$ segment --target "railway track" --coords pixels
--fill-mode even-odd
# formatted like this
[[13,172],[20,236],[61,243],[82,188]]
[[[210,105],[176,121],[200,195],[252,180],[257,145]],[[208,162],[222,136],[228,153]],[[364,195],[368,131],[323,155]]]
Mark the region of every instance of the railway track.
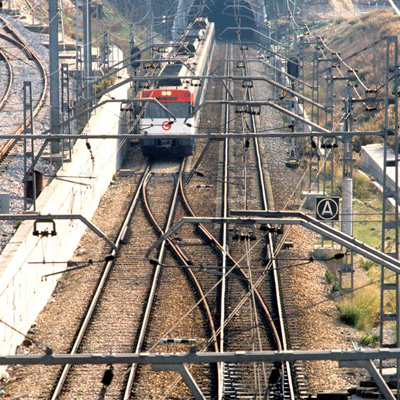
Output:
[[[91,352],[188,351],[188,344],[165,343],[171,338],[189,338],[198,351],[250,350],[275,348],[282,349],[282,324],[275,324],[279,313],[274,298],[279,290],[273,287],[274,269],[265,257],[280,251],[265,247],[275,241],[270,232],[265,242],[266,233],[252,230],[246,232],[225,230],[220,227],[188,226],[163,245],[152,265],[143,257],[150,244],[174,222],[187,215],[210,215],[216,215],[214,199],[221,179],[224,184],[224,206],[217,202],[217,215],[228,214],[233,208],[266,208],[266,191],[263,187],[262,165],[255,145],[243,140],[235,140],[230,147],[223,150],[229,157],[220,177],[217,172],[219,143],[211,143],[202,166],[211,185],[196,185],[196,177],[187,182],[183,165],[167,162],[153,167],[142,176],[133,199],[127,219],[118,236],[117,243],[123,245],[117,254],[109,255],[117,258],[106,263],[94,300],[87,308],[90,312],[82,319],[84,323],[71,348],[72,352]],[[114,377],[110,386],[101,384],[105,368],[78,366],[60,371],[60,378],[50,398],[124,398],[193,398],[177,374],[173,372],[154,372],[149,367],[133,366],[108,366]],[[281,370],[281,366],[257,364],[245,366],[229,365],[194,366],[191,373],[207,399],[229,399],[264,398],[271,371]],[[256,125],[248,117],[236,118],[226,114],[223,122],[229,123],[233,129],[252,130]],[[294,398],[285,387],[273,386],[270,391],[271,398]],[[232,84],[230,89],[236,98],[242,98],[247,92]],[[290,372],[281,372],[286,386],[290,380]],[[223,87],[214,86],[210,91],[223,93]],[[225,52],[218,51],[222,59]],[[220,121],[210,123],[219,126]],[[196,157],[202,148],[200,144]],[[254,232],[257,244],[253,240]]]
[[[239,264],[232,255],[231,250],[227,251],[228,238],[231,247],[232,243],[232,235],[227,232],[222,237],[221,244],[205,226],[199,225],[195,231],[206,241],[201,245],[212,244],[215,251],[215,256],[221,258],[219,262],[205,258],[198,248],[194,252],[190,242],[193,241],[186,231],[180,233],[179,242],[187,245],[186,253],[192,261],[196,260],[195,265],[204,265],[211,260],[211,268],[192,268],[202,286],[206,288],[205,292],[207,297],[212,297],[212,303],[216,311],[215,319],[220,324],[218,329],[220,352],[228,342],[231,349],[254,350],[254,334],[249,335],[248,331],[256,330],[258,348],[275,348],[282,349],[281,340],[274,322],[277,312],[270,313],[269,309],[274,307],[270,299],[277,295],[270,291],[262,294],[253,284],[251,267],[247,272]],[[218,372],[218,387],[216,393],[210,398],[248,398],[248,396],[263,397],[267,386],[267,377],[275,366],[265,366],[241,367],[234,365],[220,365]],[[290,372],[284,374],[285,387],[281,388],[274,387],[270,395],[279,398],[282,392],[286,398],[294,398]],[[231,184],[228,175],[228,169],[233,169],[229,162],[225,164],[225,173],[222,179],[225,189],[223,212],[228,213],[228,201],[229,195],[228,188]],[[191,215],[195,215],[186,195],[184,185],[181,180],[181,198],[186,210]],[[253,305],[254,320],[247,320],[248,312],[243,312],[245,301],[250,301]],[[174,390],[181,379],[177,378],[172,384],[164,398]],[[225,160],[229,160],[228,154],[237,151],[224,147]],[[243,254],[243,242],[238,255],[241,263],[246,258]],[[217,283],[211,284],[208,275],[216,274]],[[262,239],[259,251],[263,252],[265,243]],[[238,273],[232,273],[230,266],[236,266]],[[270,343],[265,343],[265,338],[269,338],[270,342],[276,342],[272,347]],[[276,276],[271,273],[271,282],[275,282]],[[220,332],[228,332],[228,341],[224,339],[225,335]],[[225,116],[226,123],[230,120],[228,112]],[[249,253],[249,244],[245,239],[246,249]],[[224,293],[223,282],[229,290]],[[216,339],[210,337],[209,344],[213,343]],[[262,278],[263,273],[258,275],[258,283]],[[214,271],[212,265],[220,265]],[[212,294],[218,286],[217,294]],[[285,366],[285,371],[289,370],[290,366]],[[225,309],[231,311],[225,315]],[[269,305],[263,298],[268,298]],[[261,191],[265,192],[265,188],[261,187]],[[256,265],[260,265],[260,257]],[[262,333],[258,325],[263,327]],[[243,148],[243,142],[238,144]],[[261,166],[257,171],[263,171]],[[226,257],[224,266],[224,253]],[[230,85],[224,84],[229,89]],[[263,199],[266,201],[264,193]]]
[[[23,108],[21,102],[21,90],[24,81],[31,81],[32,85],[33,109],[33,119],[39,112],[44,105],[47,93],[48,83],[46,69],[38,54],[8,22],[5,18],[0,17],[0,41],[1,57],[5,62],[7,78],[7,84],[4,90],[0,104],[0,110],[3,116],[2,120],[1,129],[3,134],[11,134],[18,135],[24,132]],[[0,164],[6,164],[10,161],[5,159],[17,143],[16,139],[0,140]],[[27,124],[30,124],[30,117],[28,117]]]
[[[293,364],[287,364],[285,373],[290,375],[287,376],[288,385],[291,381],[292,390],[298,398],[306,397],[308,393],[308,386],[305,378],[306,374],[305,370],[305,366],[303,362],[297,362]],[[293,322],[284,317],[292,312],[289,305],[283,303],[279,313],[281,316],[282,331],[286,332],[285,339],[283,344],[285,349],[296,349],[301,348],[301,342]],[[276,288],[282,299],[291,299],[292,291],[287,275],[276,263],[273,267],[274,279],[281,284]],[[257,159],[261,160],[259,163],[260,167],[259,172],[263,177],[262,182],[267,182],[268,178],[264,176],[265,168],[261,166],[263,164],[260,149],[262,146],[259,139],[255,137]],[[252,74],[267,73],[265,70],[250,71],[250,68],[256,69],[255,64],[249,64],[244,71]],[[280,242],[276,244],[275,251],[276,256],[281,252],[284,241],[281,237]],[[255,132],[258,130],[256,118],[252,116],[251,124]],[[243,57],[245,60],[247,51],[243,51]],[[271,237],[268,242],[274,243]],[[251,93],[249,93],[249,100],[251,100]]]
[[[213,305],[212,300],[205,296],[204,282],[200,281],[192,270],[193,262],[180,245],[180,241],[169,240],[165,243],[173,254],[166,254],[163,262],[164,252],[162,246],[155,262],[158,271],[162,271],[163,279],[157,295],[157,308],[153,310],[152,324],[148,330],[146,344],[141,350],[146,351],[153,351],[157,348],[162,351],[162,347],[157,347],[164,334],[164,339],[175,338],[190,338],[196,341],[196,346],[203,346],[214,351],[218,351],[216,331],[212,311]],[[135,388],[133,398],[142,398],[147,393],[153,393],[155,384],[160,381],[167,384],[163,389],[165,393],[178,393],[182,396],[190,396],[186,388],[182,387],[179,380],[174,379],[168,374],[164,372],[157,374],[151,373],[148,368],[139,367],[138,379],[135,383]],[[148,194],[144,195],[147,210],[154,226],[159,234],[164,233],[163,224],[167,228],[172,222],[174,217],[180,214],[182,210],[178,203],[179,189],[183,175],[183,163],[180,172],[177,177],[172,203],[174,207],[173,213],[166,223],[159,211],[158,202],[149,199]],[[196,366],[193,369],[196,376],[201,378],[198,383],[204,393],[211,395],[215,378],[214,373],[215,367]],[[191,292],[186,299],[171,299],[171,293],[175,293],[176,289]],[[187,347],[179,344],[168,344],[168,351],[187,351]],[[194,317],[201,312],[203,323],[195,322]],[[191,237],[189,233],[184,235],[185,240]],[[211,336],[210,347],[206,342]],[[150,202],[157,206],[150,207]],[[159,190],[159,184],[157,179],[157,190]],[[153,306],[147,305],[148,310]],[[172,308],[174,313],[168,310]],[[197,316],[196,321],[200,321]],[[143,336],[147,335],[144,331]]]
[[[239,264],[232,255],[232,234],[229,238],[230,243],[229,252],[224,251],[224,245],[217,240],[204,226],[199,225],[196,230],[208,243],[212,243],[222,259],[224,252],[231,266],[235,265],[238,271],[237,275],[232,273],[226,281],[229,290],[226,294],[226,302],[223,306],[231,312],[223,318],[219,317],[222,322],[217,333],[221,334],[222,330],[229,332],[227,342],[233,349],[254,350],[254,341],[249,348],[249,339],[248,330],[252,330],[256,324],[258,348],[266,349],[271,347],[269,343],[262,343],[267,336],[273,342],[273,336],[278,344],[278,349],[282,348],[278,332],[273,321],[275,314],[272,318],[268,308],[273,308],[270,299],[274,297],[273,292],[262,293],[253,286],[251,268],[246,272]],[[266,377],[270,372],[273,366],[262,366],[258,371],[256,366],[252,371],[247,367],[243,368],[231,365],[224,365],[220,371],[223,377],[218,390],[218,398],[249,398],[246,396],[255,396],[260,399],[265,395]],[[235,317],[243,312],[243,306],[247,300],[251,301],[254,307],[255,320],[251,321],[246,320],[247,316]],[[225,202],[225,213],[229,207],[227,199],[236,196],[228,196],[228,189],[230,185],[227,170],[232,171],[233,167],[226,162],[225,169],[225,175],[222,179],[226,191]],[[183,182],[181,188],[181,196],[186,208],[193,217],[195,214],[187,199]],[[225,160],[228,160],[227,153],[234,154],[239,150],[233,145],[233,150],[225,148]],[[224,270],[222,260],[218,271],[208,270],[224,277]],[[265,324],[270,326],[269,330],[261,332],[258,328],[259,321],[263,321],[260,325]],[[244,258],[243,253],[243,242],[237,254],[241,262]],[[224,280],[220,279],[220,290],[218,296],[222,305],[221,287]],[[293,398],[293,389],[288,390],[287,398]],[[285,378],[286,386],[290,386],[291,377]],[[244,240],[248,252],[250,244]],[[261,244],[259,251],[263,251],[265,245]],[[263,296],[269,300],[269,305],[263,300]],[[261,265],[261,259],[257,258],[257,265]],[[244,148],[244,143],[240,141],[239,147]],[[256,283],[262,279],[262,273]],[[259,378],[261,369],[263,377]],[[187,253],[191,254],[189,246]],[[255,340],[252,334],[250,340]],[[229,121],[228,114],[225,121]],[[278,397],[281,393],[275,393]],[[233,165],[238,160],[234,160]],[[263,171],[260,166],[259,171]],[[223,343],[220,338],[219,343]],[[228,233],[225,238],[228,239]],[[276,344],[272,348],[276,348]],[[225,249],[227,244],[226,240]]]
[[[135,325],[140,317],[140,306],[126,301],[133,291],[138,300],[145,301],[148,283],[152,278],[144,266],[136,268],[132,276],[132,265],[141,258],[136,256],[134,251],[120,252],[120,248],[129,233],[132,215],[139,209],[138,205],[141,188],[149,171],[149,166],[144,172],[138,184],[137,188],[121,226],[115,242],[119,252],[118,257],[118,265],[114,265],[114,258],[117,254],[114,250],[110,255],[110,259],[106,261],[89,305],[78,329],[70,351],[74,353],[86,350],[92,351],[99,346],[114,351],[131,351]],[[73,367],[66,365],[61,371],[51,395],[52,399],[69,397],[70,393],[79,393],[79,397],[88,399],[99,395],[95,388],[102,378],[103,368],[87,369],[83,367]],[[116,340],[118,335],[131,335],[130,340]],[[138,225],[137,235],[144,235],[142,228],[146,230],[146,226]],[[116,376],[120,367],[124,371],[119,375],[123,381],[126,368],[117,366]],[[134,282],[140,282],[140,291]],[[136,315],[138,319],[131,318]]]
[[[157,265],[151,266],[144,258],[144,254],[149,245],[164,230],[160,227],[170,225],[175,211],[183,169],[183,162],[179,172],[162,173],[157,166],[143,174],[116,242],[119,247],[123,241],[124,245],[119,251],[117,259],[107,262],[90,305],[71,349],[72,353],[84,351],[115,351],[136,352],[145,351],[154,346],[162,352],[163,346],[158,348],[160,332],[176,322],[177,315],[187,312],[180,304],[185,301],[188,307],[196,307],[196,301],[200,305],[183,324],[177,326],[176,330],[170,327],[172,336],[177,333],[181,336],[189,329],[191,337],[196,339],[198,343],[206,343],[210,336],[214,338],[210,347],[215,351],[218,349],[213,321],[209,304],[193,273],[188,269],[182,274],[182,268],[168,268],[164,265],[175,265],[178,258],[180,266],[191,265],[181,249],[170,240],[163,246],[158,257]],[[114,367],[114,379],[109,388],[105,386],[98,388],[104,369],[66,366],[61,372],[51,398],[56,399],[68,398],[71,393],[76,393],[78,397],[88,399],[107,394],[107,398],[144,398],[145,393],[154,393],[168,389],[160,385],[159,374],[151,373],[144,368],[133,365],[128,368],[124,366]],[[195,368],[197,376],[205,376],[202,386],[204,392],[210,391],[210,367]],[[176,390],[183,395],[188,395],[187,388],[181,384]],[[202,334],[198,323],[199,318],[204,320]],[[165,252],[167,243],[173,253]],[[161,380],[167,386],[172,379]],[[107,332],[107,326],[112,326],[112,332]],[[174,297],[185,295],[180,301]],[[181,351],[187,347],[176,345]],[[129,223],[134,214],[134,222]],[[173,164],[172,169],[176,170],[177,166]]]
[[[276,322],[281,321],[279,313],[279,301],[275,277],[268,269],[268,284],[263,289],[264,293],[254,287],[253,283],[258,277],[257,269],[260,272],[264,258],[274,256],[272,235],[267,232],[268,239],[264,241],[264,234],[254,227],[235,229],[229,236],[229,251],[231,255],[231,261],[238,259],[242,260],[242,266],[238,268],[241,279],[237,279],[233,274],[229,279],[229,290],[227,294],[227,301],[231,308],[240,304],[238,317],[232,318],[227,328],[227,336],[231,338],[227,344],[230,350],[236,349],[247,350],[283,349],[284,342],[282,326]],[[225,207],[230,210],[237,208],[247,208],[250,202],[254,208],[268,209],[268,201],[264,183],[263,169],[259,153],[258,140],[243,139],[230,141],[230,150],[225,150],[230,156],[225,167],[225,178],[228,182],[229,198]],[[233,365],[227,366],[225,373],[228,389],[235,396],[239,398],[251,395],[258,399],[265,396],[268,386],[268,377],[275,366],[262,364],[253,366],[239,365]],[[244,132],[255,131],[254,116],[242,115],[231,128]],[[236,84],[232,88],[233,95],[236,99],[249,97],[249,90],[243,88]],[[285,393],[285,388],[275,386],[270,396]],[[228,59],[236,57],[243,58],[243,54],[231,50]],[[284,398],[293,398],[289,395]],[[291,390],[288,384],[289,394]],[[235,378],[231,380],[233,374]],[[242,301],[246,298],[247,302]]]

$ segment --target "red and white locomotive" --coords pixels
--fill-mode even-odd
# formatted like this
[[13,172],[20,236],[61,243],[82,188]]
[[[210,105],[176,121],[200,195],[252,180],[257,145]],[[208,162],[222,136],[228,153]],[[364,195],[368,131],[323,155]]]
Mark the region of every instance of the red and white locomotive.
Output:
[[[139,124],[139,132],[146,133],[151,137],[141,140],[141,148],[145,156],[159,155],[160,153],[176,155],[182,157],[193,154],[194,138],[171,138],[169,134],[182,135],[189,133],[196,133],[199,117],[198,111],[193,115],[194,108],[203,102],[208,80],[200,77],[209,74],[214,47],[214,23],[209,22],[207,18],[198,18],[188,26],[179,40],[179,44],[167,55],[169,59],[173,58],[177,60],[167,62],[162,66],[159,78],[153,88],[141,91],[140,99],[144,101],[144,109]],[[163,138],[150,138],[156,134],[162,134]]]

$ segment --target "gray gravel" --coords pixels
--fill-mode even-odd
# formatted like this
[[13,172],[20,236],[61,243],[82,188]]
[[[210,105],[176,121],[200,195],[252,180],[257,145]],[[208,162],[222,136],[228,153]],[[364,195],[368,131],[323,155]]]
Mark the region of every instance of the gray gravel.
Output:
[[[10,213],[19,213],[23,211],[24,203],[23,199],[24,193],[23,189],[22,178],[24,167],[23,146],[18,146],[17,154],[8,166],[6,171],[1,175],[0,186],[0,193],[6,193],[10,195]],[[21,102],[21,106],[15,111],[2,112],[2,121],[6,121],[8,125],[22,123],[22,93],[23,81],[31,80],[32,82],[34,101],[38,99],[42,87],[40,81],[37,77],[37,72],[33,70],[28,64],[18,60],[14,67],[15,77],[14,90]],[[10,17],[4,16],[7,20],[35,50],[41,58],[45,68],[48,69],[49,51],[42,43],[48,41],[48,36],[43,34],[34,33],[25,28],[24,24],[20,21],[14,20]],[[45,104],[34,120],[34,133],[39,133],[50,127],[49,106],[48,92]],[[0,251],[2,251],[12,236],[15,231],[13,222],[2,222],[0,226]],[[37,169],[46,175],[54,175],[55,168],[42,160],[37,164]],[[0,76],[5,76],[7,73],[5,69],[5,63],[0,63]],[[39,150],[43,141],[36,141],[35,146],[35,153]],[[4,135],[7,131],[1,126],[0,130]],[[1,87],[0,91],[5,91]]]

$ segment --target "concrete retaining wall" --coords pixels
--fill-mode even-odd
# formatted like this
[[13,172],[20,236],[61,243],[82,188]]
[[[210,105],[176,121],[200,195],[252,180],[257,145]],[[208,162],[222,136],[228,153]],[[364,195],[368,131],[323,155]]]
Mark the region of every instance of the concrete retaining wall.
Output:
[[[378,183],[382,184],[383,180],[383,168],[384,152],[384,148],[382,144],[369,144],[371,145],[362,146],[361,150],[362,164],[362,169],[368,174],[374,177]],[[390,189],[394,191],[395,185],[395,167],[389,167],[387,171],[387,184]],[[394,152],[390,149],[388,149],[388,160],[394,160],[395,158]]]
[[[41,276],[67,268],[65,264],[48,263],[54,261],[66,261],[71,258],[86,226],[78,220],[70,221],[56,221],[57,237],[41,238],[32,235],[33,223],[28,221],[22,223],[0,257],[0,319],[19,331],[26,333],[39,313],[46,304],[54,289],[59,275],[43,280]],[[72,163],[64,163],[63,169],[58,172],[57,176],[80,177],[78,178],[68,178],[72,183],[55,179],[43,191],[37,201],[37,210],[42,214],[80,214],[90,220],[98,205],[122,159],[123,147],[118,140],[90,140],[90,151],[84,140],[78,140],[74,147]],[[124,129],[120,119],[120,103],[108,103],[96,110],[84,132],[90,134],[114,134]],[[17,345],[23,341],[24,337],[0,322],[0,354],[14,354]],[[102,100],[112,97],[119,99],[126,98],[128,84],[115,90]],[[49,224],[40,223],[39,230],[44,230]],[[36,264],[44,259],[46,263]]]

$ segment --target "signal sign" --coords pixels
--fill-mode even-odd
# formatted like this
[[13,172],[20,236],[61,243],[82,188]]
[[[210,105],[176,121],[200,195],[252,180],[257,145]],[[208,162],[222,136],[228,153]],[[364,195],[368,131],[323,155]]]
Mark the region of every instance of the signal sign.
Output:
[[339,197],[332,197],[328,198],[324,197],[316,197],[316,220],[328,220],[335,221],[339,220]]
[[162,127],[164,131],[165,130],[167,131],[171,129],[172,125],[170,121],[165,121],[162,123]]

